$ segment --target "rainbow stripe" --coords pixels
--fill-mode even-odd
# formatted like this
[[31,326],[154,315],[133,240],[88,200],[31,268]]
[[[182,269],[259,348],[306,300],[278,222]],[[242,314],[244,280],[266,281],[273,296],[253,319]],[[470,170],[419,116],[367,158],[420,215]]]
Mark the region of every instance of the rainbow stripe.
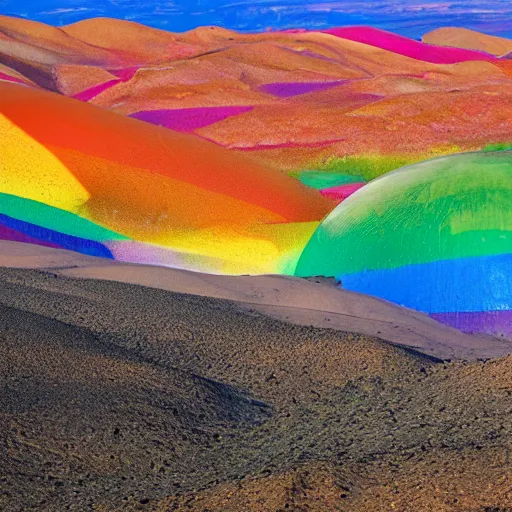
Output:
[[512,151],[472,153],[440,158],[405,167],[374,180],[341,203],[322,223],[309,242],[299,261],[296,272],[300,276],[322,275],[338,277],[344,288],[377,296],[404,306],[428,313],[441,321],[470,332],[477,330],[492,334],[511,335],[504,324],[512,309]]
[[177,267],[214,273],[293,273],[297,259],[312,233],[334,204],[317,191],[282,173],[195,137],[158,127],[52,93],[5,82],[0,84],[0,238],[64,248],[91,255],[126,261]]

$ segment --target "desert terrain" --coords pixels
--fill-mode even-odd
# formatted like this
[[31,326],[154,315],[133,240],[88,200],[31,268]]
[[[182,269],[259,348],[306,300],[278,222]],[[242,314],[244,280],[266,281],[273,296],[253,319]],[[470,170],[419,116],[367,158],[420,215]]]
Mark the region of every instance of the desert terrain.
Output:
[[0,16],[0,512],[122,511],[259,512],[512,512],[512,76],[512,40],[458,27],[435,28],[415,39],[379,28],[360,26],[249,32],[204,25],[185,32],[172,32],[121,19],[92,18],[55,26],[19,16]]
[[[505,510],[512,505],[510,459],[512,373],[509,356],[446,361],[371,335],[343,331],[341,318],[335,329],[299,325],[269,316],[238,301],[219,298],[223,276],[215,278],[202,296],[170,290],[187,290],[204,277],[159,269],[159,288],[115,281],[117,263],[30,245],[4,242],[2,248],[0,276],[2,392],[0,396],[3,448],[0,452],[2,472],[1,508],[6,511],[103,510],[197,510],[319,510],[367,511],[394,510],[484,511]],[[397,307],[396,317],[413,332],[419,331],[417,319]],[[148,284],[153,269],[136,265],[123,279],[138,276]],[[259,284],[260,303],[269,302],[273,284]],[[446,342],[445,326],[430,331],[434,341]],[[303,280],[304,290],[328,285]],[[235,287],[229,280],[224,293],[233,295]]]

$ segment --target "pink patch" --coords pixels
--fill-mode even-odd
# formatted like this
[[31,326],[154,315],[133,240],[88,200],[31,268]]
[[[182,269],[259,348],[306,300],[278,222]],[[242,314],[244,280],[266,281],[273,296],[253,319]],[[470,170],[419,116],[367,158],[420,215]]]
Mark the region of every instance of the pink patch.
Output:
[[130,80],[135,74],[138,69],[137,67],[134,67],[117,70],[109,70],[110,73],[118,77],[101,84],[99,84],[73,95],[73,98],[82,101],[88,101],[92,99],[101,93],[119,83],[125,82]]
[[117,77],[122,81],[126,81],[130,80],[134,76],[138,69],[138,67],[131,67],[127,68],[112,70],[108,70],[110,73]]
[[73,95],[73,99],[74,98],[81,101],[88,101],[92,99],[101,93],[115,85],[123,81],[119,79],[113,79],[109,81],[92,87]]
[[254,108],[250,106],[226,106],[224,107],[204,107],[180,109],[169,110],[169,109],[158,110],[140,111],[130,115],[130,117],[181,132],[191,132],[197,129],[205,127],[233,116],[248,112]]
[[281,98],[285,98],[316,92],[320,92],[346,83],[348,80],[339,80],[337,81],[313,82],[270,83],[260,86],[260,90],[265,93],[274,95]]
[[21,84],[28,85],[26,82],[16,77],[11,76],[0,72],[0,80],[3,80]]
[[352,183],[344,185],[341,185],[320,190],[320,193],[324,196],[334,200],[340,202],[344,200],[362,187],[367,184],[364,182],[359,182],[357,183]]
[[468,61],[488,61],[492,62],[497,60],[494,56],[481,52],[456,48],[440,47],[423,43],[398,35],[378,29],[363,27],[334,28],[320,32],[329,34],[346,39],[370,45],[415,59],[438,64],[450,64]]

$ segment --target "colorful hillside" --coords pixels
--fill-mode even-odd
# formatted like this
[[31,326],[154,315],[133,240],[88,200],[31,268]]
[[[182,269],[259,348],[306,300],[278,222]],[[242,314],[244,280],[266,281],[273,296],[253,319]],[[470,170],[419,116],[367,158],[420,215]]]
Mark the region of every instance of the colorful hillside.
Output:
[[[421,42],[369,27],[242,33],[206,26],[183,33],[172,33],[121,20],[95,18],[60,27],[0,15],[0,100],[1,116],[0,238],[60,247],[120,260],[230,274],[294,273],[299,259],[298,275],[336,275],[347,288],[370,293],[425,312],[462,329],[509,335],[509,294],[496,280],[510,264],[509,206],[509,152],[473,154],[446,160],[429,160],[435,156],[494,148],[508,148],[512,140],[512,61],[508,57],[509,40],[456,29],[443,29],[427,34]],[[475,288],[464,288],[464,296],[458,296],[461,281],[474,283]],[[376,177],[415,163],[381,180]]]
[[492,55],[499,57],[505,57],[512,52],[512,40],[504,38],[481,33],[466,28],[458,27],[444,27],[432,31],[424,35],[421,40],[425,43],[440,46],[480,51]]
[[279,273],[292,271],[295,260],[311,233],[334,204],[314,190],[279,172],[232,153],[211,143],[112,113],[87,104],[33,88],[0,82],[0,141],[2,156],[0,163],[0,234],[2,238],[48,244],[115,259],[224,273]]
[[173,130],[193,134],[287,172],[330,169],[338,159],[357,158],[374,161],[366,179],[382,174],[389,166],[382,159],[411,163],[443,154],[480,149],[487,145],[512,141],[512,62],[498,48],[508,48],[506,40],[469,44],[466,38],[430,35],[421,42],[369,27],[350,27],[318,31],[302,30],[245,34],[214,27],[202,27],[183,33],[170,33],[131,22],[104,18],[90,19],[59,28],[27,20],[0,16],[0,79],[41,87],[135,118]]
[[343,202],[326,218],[310,240],[299,261],[296,273],[301,276],[320,275],[337,277],[344,288],[373,295],[429,314],[440,321],[469,332],[481,332],[508,337],[512,336],[512,151],[472,153],[440,158],[403,168],[375,180]]

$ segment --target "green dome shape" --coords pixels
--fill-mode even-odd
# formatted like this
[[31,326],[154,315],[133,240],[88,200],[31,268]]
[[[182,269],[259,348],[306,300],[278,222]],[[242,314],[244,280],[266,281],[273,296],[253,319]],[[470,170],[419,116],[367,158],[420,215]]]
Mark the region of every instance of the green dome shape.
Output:
[[401,168],[374,180],[341,203],[321,224],[308,243],[299,260],[296,270],[297,276],[338,276],[378,269],[391,269],[407,265],[451,259],[512,253],[512,151],[501,152],[469,153],[442,157]]
[[428,314],[437,320],[467,332],[481,332],[512,339],[512,151],[490,153],[469,153],[440,158],[404,167],[371,182],[341,203],[321,224],[308,243],[297,265],[296,274],[300,276],[335,276],[345,289],[373,295]]

